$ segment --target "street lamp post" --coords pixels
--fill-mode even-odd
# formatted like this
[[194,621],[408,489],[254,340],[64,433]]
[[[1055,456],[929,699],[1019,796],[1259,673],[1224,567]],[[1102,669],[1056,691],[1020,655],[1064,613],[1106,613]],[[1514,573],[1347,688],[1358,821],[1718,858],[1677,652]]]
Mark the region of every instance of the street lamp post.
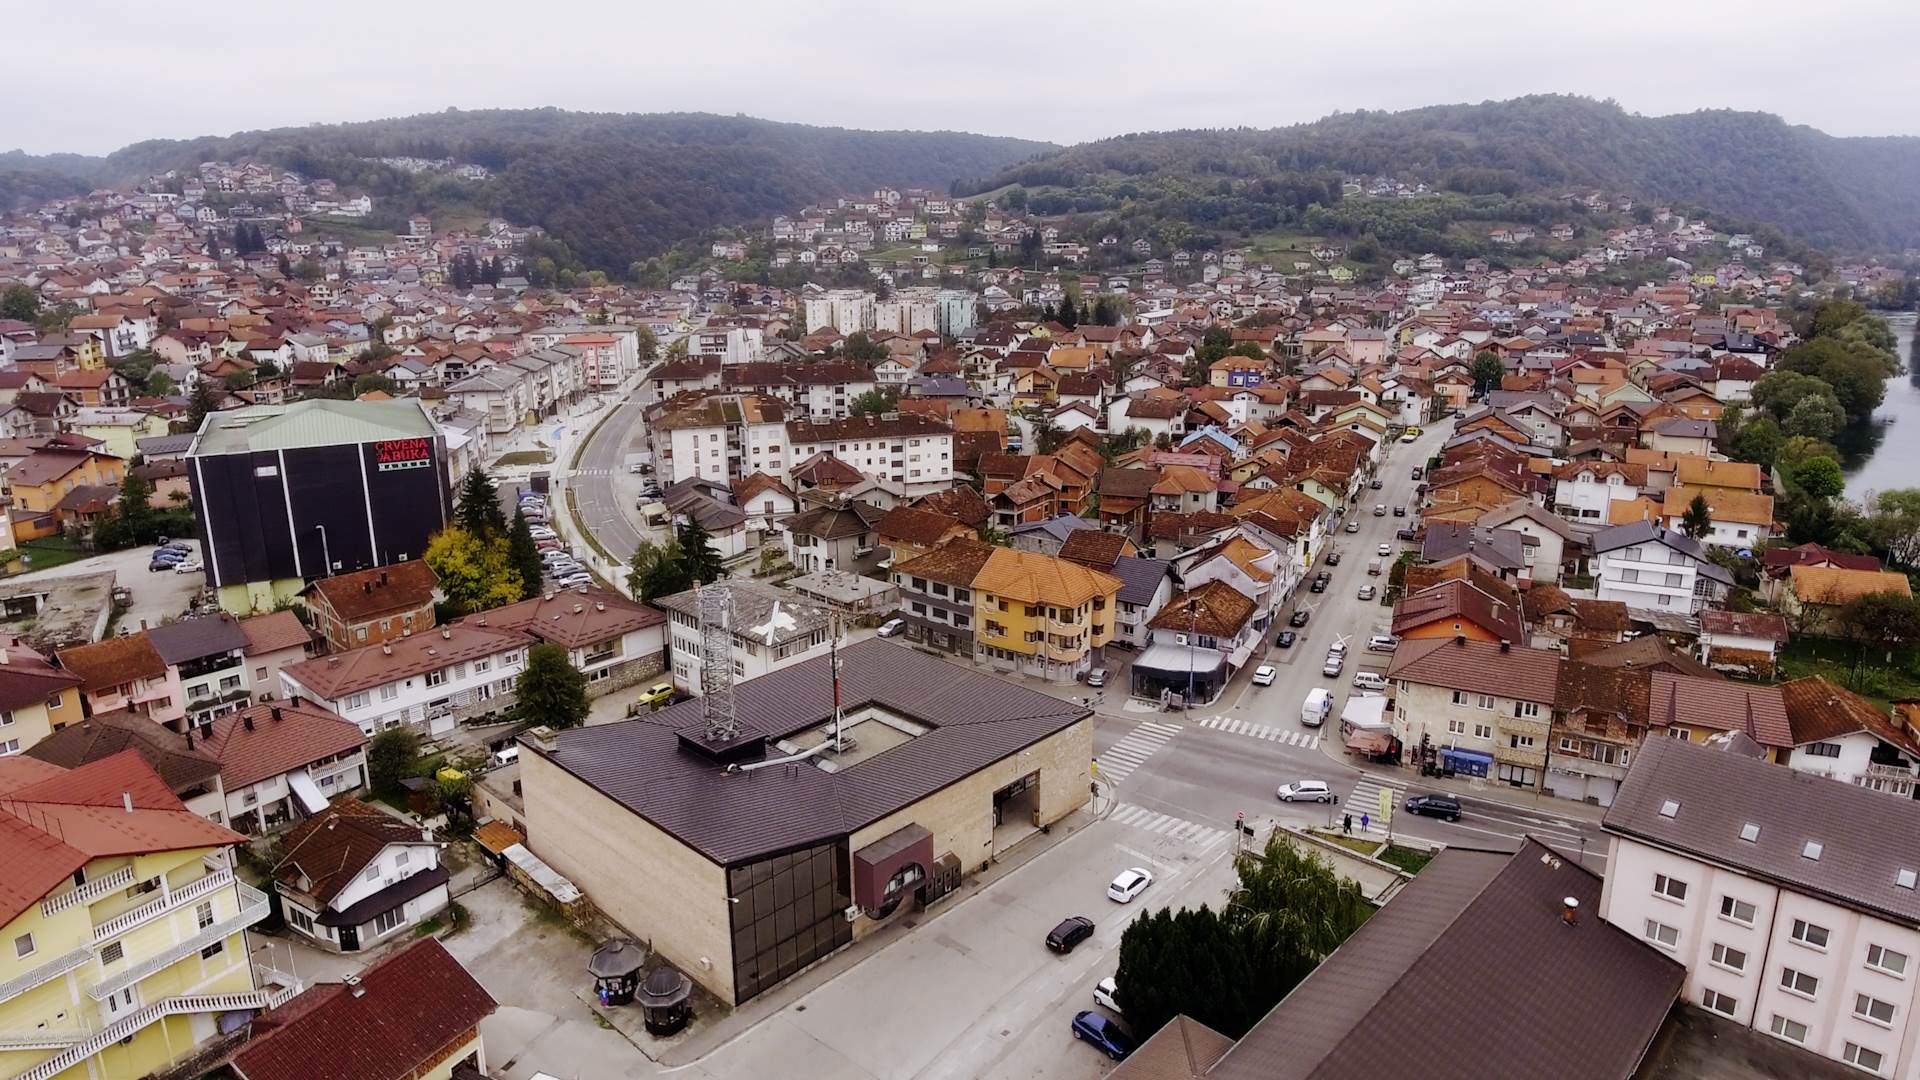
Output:
[[1187,612],[1189,616],[1189,632],[1188,636],[1189,658],[1189,682],[1186,693],[1187,705],[1190,709],[1194,702],[1194,692],[1196,653],[1196,637],[1197,613],[1194,599],[1190,593],[1187,600]]
[[333,565],[331,561],[326,532],[324,525],[316,525],[315,528],[319,534],[323,549],[323,564],[325,572],[322,577],[332,577]]

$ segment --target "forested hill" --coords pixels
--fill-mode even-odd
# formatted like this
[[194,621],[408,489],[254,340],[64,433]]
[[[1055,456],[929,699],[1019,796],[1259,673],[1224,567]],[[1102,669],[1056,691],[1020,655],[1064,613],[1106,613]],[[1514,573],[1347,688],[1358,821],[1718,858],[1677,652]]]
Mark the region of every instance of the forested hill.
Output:
[[[610,114],[538,109],[447,112],[360,123],[243,132],[231,136],[139,142],[101,158],[0,154],[0,210],[10,190],[60,189],[62,175],[86,185],[129,184],[153,173],[214,160],[265,159],[314,177],[330,177],[402,204],[402,213],[449,202],[478,207],[548,229],[589,265],[615,272],[701,231],[791,211],[814,199],[883,186],[946,189],[957,177],[982,176],[1056,147],[1046,143],[953,132],[861,131],[702,114]],[[374,158],[404,156],[482,165],[497,174],[484,184],[463,184],[441,174],[413,175],[381,165]]]
[[1115,194],[1157,197],[1178,189],[1198,200],[1223,200],[1200,214],[1261,216],[1258,202],[1280,205],[1251,228],[1286,224],[1286,205],[1305,198],[1298,189],[1338,177],[1386,176],[1472,195],[1542,196],[1586,189],[1699,208],[1742,222],[1769,224],[1800,240],[1835,249],[1884,249],[1920,244],[1920,137],[1838,138],[1761,113],[1716,110],[1657,117],[1631,115],[1612,103],[1552,94],[1474,105],[1437,106],[1401,112],[1343,112],[1309,124],[1273,129],[1197,130],[1139,134],[1073,146],[963,185],[970,192],[1010,185],[1062,187],[1080,210],[1112,211]]

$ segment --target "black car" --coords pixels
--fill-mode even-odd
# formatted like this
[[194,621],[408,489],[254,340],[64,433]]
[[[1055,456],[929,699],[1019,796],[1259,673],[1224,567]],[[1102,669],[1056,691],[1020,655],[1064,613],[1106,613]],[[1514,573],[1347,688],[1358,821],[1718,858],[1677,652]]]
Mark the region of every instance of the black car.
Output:
[[1459,822],[1461,815],[1461,806],[1457,798],[1448,795],[1429,794],[1410,797],[1405,802],[1404,807],[1407,812],[1418,815],[1441,818],[1451,822]]
[[1064,954],[1070,953],[1076,945],[1090,937],[1094,931],[1094,922],[1085,916],[1070,916],[1055,927],[1046,937],[1046,944],[1049,949],[1057,953]]
[[1329,566],[1338,566],[1342,558],[1342,553],[1336,550],[1329,553],[1326,558],[1326,564]]
[[1297,635],[1291,630],[1286,630],[1279,633],[1276,639],[1276,645],[1281,648],[1291,648],[1295,643],[1297,639]]
[[1383,486],[1383,480],[1376,478],[1370,482],[1370,488],[1374,490],[1380,490]]
[[1402,505],[1395,505],[1392,509],[1393,516],[1398,517],[1406,517],[1406,508]]
[[[1289,625],[1293,627],[1302,627],[1308,624],[1310,616],[1310,609],[1303,607],[1296,609],[1289,618]],[[1313,591],[1323,591],[1318,588]]]
[[1397,531],[1395,535],[1398,540],[1405,541],[1413,541],[1416,537],[1416,533],[1414,529],[1410,528],[1404,528]]
[[1314,593],[1321,593],[1326,590],[1328,583],[1328,579],[1324,578],[1315,578],[1310,585],[1310,591]]

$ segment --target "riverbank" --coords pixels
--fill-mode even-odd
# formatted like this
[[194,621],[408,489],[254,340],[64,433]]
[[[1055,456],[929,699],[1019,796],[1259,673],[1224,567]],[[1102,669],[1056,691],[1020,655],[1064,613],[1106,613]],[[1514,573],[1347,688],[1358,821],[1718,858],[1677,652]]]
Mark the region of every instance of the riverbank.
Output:
[[1886,316],[1903,370],[1886,381],[1885,399],[1869,424],[1843,434],[1840,447],[1848,459],[1842,462],[1846,477],[1845,496],[1861,502],[1869,493],[1897,488],[1920,487],[1920,371],[1914,364],[1914,333],[1918,317],[1913,313]]

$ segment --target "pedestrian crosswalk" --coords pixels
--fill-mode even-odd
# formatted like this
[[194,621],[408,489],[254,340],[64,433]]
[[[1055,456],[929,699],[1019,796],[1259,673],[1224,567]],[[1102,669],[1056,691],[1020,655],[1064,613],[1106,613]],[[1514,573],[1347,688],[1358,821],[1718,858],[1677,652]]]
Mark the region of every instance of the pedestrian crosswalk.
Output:
[[1391,808],[1393,815],[1398,813],[1406,791],[1406,784],[1398,779],[1366,773],[1362,775],[1341,807],[1343,815],[1351,815],[1354,830],[1386,835],[1388,823],[1379,816],[1379,792],[1384,788],[1392,791]]
[[1317,749],[1321,741],[1321,736],[1303,731],[1253,723],[1223,716],[1213,716],[1194,721],[1198,726],[1270,741],[1286,745]]
[[1116,783],[1124,779],[1182,730],[1181,726],[1143,720],[1128,734],[1096,756],[1098,777],[1110,783]]
[[1117,823],[1176,840],[1193,843],[1202,848],[1210,848],[1231,834],[1231,828],[1207,826],[1133,804],[1121,803],[1116,808],[1110,819]]

